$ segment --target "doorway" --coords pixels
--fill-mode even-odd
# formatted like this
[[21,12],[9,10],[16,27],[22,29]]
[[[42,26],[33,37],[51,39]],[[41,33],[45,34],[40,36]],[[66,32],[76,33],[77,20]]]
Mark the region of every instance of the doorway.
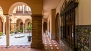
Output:
[[45,33],[47,29],[47,23],[45,21],[43,24],[43,32]]

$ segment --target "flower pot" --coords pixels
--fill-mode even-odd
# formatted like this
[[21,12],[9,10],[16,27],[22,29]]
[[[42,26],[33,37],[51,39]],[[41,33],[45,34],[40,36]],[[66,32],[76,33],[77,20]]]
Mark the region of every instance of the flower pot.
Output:
[[31,37],[33,36],[29,36],[27,37],[29,42],[30,40],[31,42]]

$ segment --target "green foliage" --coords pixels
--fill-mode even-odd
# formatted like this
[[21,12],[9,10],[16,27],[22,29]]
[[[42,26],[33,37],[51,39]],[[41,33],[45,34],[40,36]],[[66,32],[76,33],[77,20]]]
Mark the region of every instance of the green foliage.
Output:
[[14,27],[17,28],[19,27],[15,25]]
[[19,32],[23,32],[23,30],[21,29],[19,30],[17,31]]
[[12,31],[11,29],[10,34],[14,33],[13,29]]
[[26,30],[32,30],[32,24],[31,23],[27,26]]
[[0,32],[0,36],[4,35],[2,34],[4,33]]

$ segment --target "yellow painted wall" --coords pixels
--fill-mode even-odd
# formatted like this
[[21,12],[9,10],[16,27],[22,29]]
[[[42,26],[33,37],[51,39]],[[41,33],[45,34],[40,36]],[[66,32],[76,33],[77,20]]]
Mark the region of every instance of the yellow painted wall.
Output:
[[91,3],[91,0],[78,0],[79,4],[77,9],[75,10],[77,10],[76,13],[77,14],[76,17],[77,20],[76,21],[77,23],[75,24],[80,25],[91,25],[91,5],[90,7]]
[[[8,14],[8,12],[11,12],[13,8],[10,9],[10,8],[13,4],[17,2],[23,2],[30,6],[33,14],[42,14],[42,8],[44,8],[42,7],[42,0],[0,0],[0,5],[4,11],[3,10],[4,14]],[[9,11],[9,9],[11,10]],[[9,14],[11,14],[9,13]]]
[[56,9],[52,9],[51,12],[52,13],[51,20],[51,25],[50,23],[51,27],[50,32],[53,34],[55,34],[55,25],[56,13]]
[[[76,25],[91,25],[91,5],[90,7],[91,3],[91,0],[78,0],[79,3],[77,8],[76,9]],[[60,13],[61,8],[64,1],[65,0],[61,0],[61,1],[56,9],[56,13]],[[60,22],[61,22],[61,21],[60,20]]]
[[50,33],[49,35],[51,39],[55,39],[55,21],[56,13],[56,9],[51,9],[51,10],[48,17],[47,22],[47,30],[51,32]]
[[51,20],[51,11],[47,19],[47,30],[50,31],[51,27],[50,26],[52,25],[48,25],[52,23],[50,22]]
[[62,5],[64,1],[65,0],[61,0],[59,4],[56,9],[56,14],[59,13],[59,17],[60,25],[61,27],[61,20],[60,11],[62,7]]

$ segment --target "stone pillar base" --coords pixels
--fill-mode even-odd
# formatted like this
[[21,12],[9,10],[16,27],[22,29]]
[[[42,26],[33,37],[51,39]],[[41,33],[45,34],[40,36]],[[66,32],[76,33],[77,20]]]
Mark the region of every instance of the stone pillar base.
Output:
[[37,43],[32,43],[31,46],[31,48],[43,49],[44,48],[44,44],[43,43],[35,42]]

